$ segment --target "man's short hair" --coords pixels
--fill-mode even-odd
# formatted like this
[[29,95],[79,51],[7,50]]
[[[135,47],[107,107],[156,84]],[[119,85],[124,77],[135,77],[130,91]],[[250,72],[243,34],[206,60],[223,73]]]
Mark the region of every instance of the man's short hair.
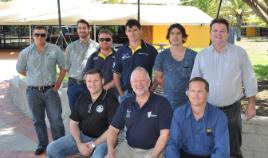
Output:
[[125,25],[125,28],[130,27],[128,28],[133,28],[131,27],[135,26],[140,29],[141,29],[141,25],[139,21],[135,19],[131,19],[127,20],[127,21]]
[[199,81],[197,82],[203,82],[205,85],[205,89],[208,93],[209,91],[209,84],[204,78],[200,77],[196,77],[192,78],[189,82],[188,87],[189,90],[189,87],[190,83],[195,82]]
[[103,75],[101,71],[102,70],[100,70],[96,68],[91,68],[93,69],[89,69],[89,70],[85,72],[85,77],[88,75],[94,74],[98,74],[99,75],[101,79],[103,79]]
[[36,30],[45,30],[45,32],[47,32],[47,28],[46,27],[41,25],[38,25],[34,27],[33,31]]
[[175,28],[177,28],[182,34],[183,39],[182,42],[185,43],[188,36],[186,33],[185,29],[182,25],[178,23],[173,23],[175,24],[170,25],[168,29],[167,36],[166,34],[166,39],[169,40],[169,38],[171,31]]
[[146,78],[150,81],[150,77],[148,71],[144,68],[140,66],[136,67],[132,72],[130,77],[130,81],[132,81],[133,77],[133,73],[136,71],[142,71],[146,74]]
[[98,31],[98,36],[101,34],[106,33],[104,34],[108,34],[112,37],[113,36],[112,32],[108,29],[106,28],[102,28],[104,29],[100,29],[99,33]]
[[210,26],[210,31],[211,29],[213,24],[217,23],[222,24],[224,24],[226,26],[228,34],[229,32],[229,23],[226,19],[222,18],[216,18],[212,20]]
[[83,19],[79,19],[77,22],[77,26],[79,23],[86,24],[89,30],[90,27],[90,24],[85,20]]

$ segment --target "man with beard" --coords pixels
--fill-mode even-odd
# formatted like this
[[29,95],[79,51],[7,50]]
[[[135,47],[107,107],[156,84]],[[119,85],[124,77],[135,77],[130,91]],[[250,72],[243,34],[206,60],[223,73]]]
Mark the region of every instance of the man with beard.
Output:
[[69,104],[71,112],[74,110],[74,106],[77,99],[81,94],[82,93],[87,91],[84,79],[83,78],[83,71],[87,61],[90,55],[98,49],[98,43],[90,39],[90,34],[91,28],[88,22],[83,19],[79,19],[77,23],[77,34],[78,32],[79,39],[75,41],[68,45],[66,49],[67,69],[69,77],[67,93],[69,101]]

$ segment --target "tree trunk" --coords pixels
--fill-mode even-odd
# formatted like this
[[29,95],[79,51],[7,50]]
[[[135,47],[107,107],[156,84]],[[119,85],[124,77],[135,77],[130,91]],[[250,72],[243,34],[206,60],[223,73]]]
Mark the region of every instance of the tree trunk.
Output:
[[258,0],[243,0],[244,2],[248,4],[253,11],[261,18],[262,18],[267,25],[268,25],[268,0],[263,0],[263,2],[261,2]]

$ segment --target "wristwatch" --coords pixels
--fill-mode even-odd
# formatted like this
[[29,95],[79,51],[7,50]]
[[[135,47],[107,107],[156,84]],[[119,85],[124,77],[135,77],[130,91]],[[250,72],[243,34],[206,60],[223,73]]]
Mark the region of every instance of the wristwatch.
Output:
[[96,145],[92,142],[91,144],[91,148],[94,149],[95,149]]

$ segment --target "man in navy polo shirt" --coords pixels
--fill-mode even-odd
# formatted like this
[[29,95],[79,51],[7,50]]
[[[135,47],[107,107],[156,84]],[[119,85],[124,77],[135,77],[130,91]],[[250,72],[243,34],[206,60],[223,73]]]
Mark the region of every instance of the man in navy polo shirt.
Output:
[[116,92],[115,86],[113,80],[113,73],[112,68],[115,58],[115,52],[112,48],[112,42],[113,44],[112,37],[112,33],[110,30],[106,29],[101,29],[98,34],[98,40],[100,48],[100,49],[92,54],[87,61],[86,68],[85,66],[84,72],[86,72],[91,69],[93,68],[97,68],[98,69],[102,72],[104,81],[103,89],[108,90],[110,90],[113,94],[117,95]]
[[[108,153],[106,157],[111,158],[155,158],[157,157],[160,158],[164,157],[162,153],[165,146],[169,137],[169,131],[172,114],[172,109],[168,101],[163,97],[150,92],[149,89],[150,83],[150,79],[149,75],[145,69],[141,67],[136,67],[132,73],[130,78],[131,86],[134,92],[135,92],[135,96],[132,96],[124,100],[119,107],[108,130],[107,141],[108,149]],[[124,128],[126,126],[126,141],[124,141],[117,146],[115,151],[115,147],[117,140],[119,131]]]
[[152,70],[157,53],[157,51],[154,47],[149,44],[144,42],[142,39],[141,25],[140,24],[137,20],[133,19],[129,19],[126,24],[125,27],[125,32],[128,38],[129,42],[129,43],[121,47],[116,54],[115,64],[114,65],[113,70],[114,74],[113,76],[115,85],[119,94],[119,101],[121,102],[127,97],[132,95],[132,91],[130,83],[130,77],[131,73],[137,66],[141,66],[145,68],[149,74],[149,75],[151,79],[152,74]]

